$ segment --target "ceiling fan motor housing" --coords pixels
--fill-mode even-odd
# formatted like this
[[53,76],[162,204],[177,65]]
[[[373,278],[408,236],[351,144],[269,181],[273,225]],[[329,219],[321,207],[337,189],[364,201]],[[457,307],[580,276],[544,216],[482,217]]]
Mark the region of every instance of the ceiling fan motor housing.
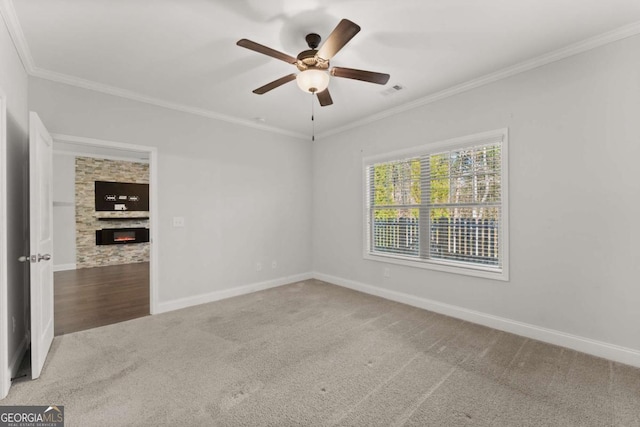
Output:
[[305,38],[306,41],[310,49],[317,49],[320,44],[321,38],[321,36],[315,33],[309,33]]
[[297,61],[296,65],[300,72],[311,69],[327,70],[329,67],[329,61],[321,58],[317,56],[317,48],[320,44],[321,38],[318,34],[313,33],[306,35],[305,39],[310,49],[300,52],[297,57]]

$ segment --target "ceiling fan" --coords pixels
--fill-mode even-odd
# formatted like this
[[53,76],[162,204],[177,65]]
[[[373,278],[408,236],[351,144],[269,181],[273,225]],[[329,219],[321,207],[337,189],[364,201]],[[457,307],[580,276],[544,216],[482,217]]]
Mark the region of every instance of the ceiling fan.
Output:
[[238,40],[237,45],[280,60],[296,66],[300,72],[296,74],[293,73],[280,78],[254,90],[253,93],[261,95],[293,80],[297,80],[298,85],[303,91],[316,94],[321,106],[327,106],[333,104],[328,88],[330,76],[352,79],[384,85],[390,78],[389,74],[380,73],[349,68],[337,67],[330,68],[330,60],[339,51],[360,31],[361,27],[347,19],[342,19],[319,49],[321,39],[320,35],[314,33],[308,34],[305,39],[310,49],[299,53],[297,58],[246,39]]

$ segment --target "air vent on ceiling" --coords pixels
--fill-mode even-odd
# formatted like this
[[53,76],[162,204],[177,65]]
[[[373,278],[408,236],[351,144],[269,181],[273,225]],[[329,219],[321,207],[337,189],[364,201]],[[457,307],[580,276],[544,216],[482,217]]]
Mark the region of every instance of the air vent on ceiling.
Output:
[[405,89],[404,85],[396,84],[385,90],[380,93],[384,96],[388,96],[396,93]]

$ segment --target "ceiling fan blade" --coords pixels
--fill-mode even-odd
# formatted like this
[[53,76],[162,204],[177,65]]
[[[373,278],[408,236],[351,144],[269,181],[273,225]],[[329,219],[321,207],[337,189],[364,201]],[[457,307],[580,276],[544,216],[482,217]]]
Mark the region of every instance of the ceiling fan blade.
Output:
[[333,104],[333,102],[328,88],[323,91],[316,94],[319,102],[321,106],[328,106]]
[[282,77],[263,86],[254,90],[253,89],[253,93],[261,95],[282,85],[296,79],[296,74],[291,74],[286,76]]
[[297,59],[291,56],[273,49],[249,40],[247,39],[241,39],[236,43],[237,45],[257,52],[283,61],[294,65],[297,61]]
[[326,40],[318,51],[317,56],[325,60],[329,60],[353,38],[361,29],[358,25],[346,19],[342,19]]
[[368,71],[354,69],[350,68],[335,67],[331,69],[330,73],[332,76],[345,78],[358,80],[366,82],[374,83],[383,85],[387,83],[391,75],[386,74]]

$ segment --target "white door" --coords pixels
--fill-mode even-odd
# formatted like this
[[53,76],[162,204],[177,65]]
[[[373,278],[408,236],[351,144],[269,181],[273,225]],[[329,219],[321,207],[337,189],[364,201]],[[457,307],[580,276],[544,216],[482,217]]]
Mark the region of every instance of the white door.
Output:
[[39,378],[54,336],[54,304],[52,246],[52,139],[42,122],[36,113],[30,112],[29,138],[30,162],[29,172],[30,182],[30,299],[31,325],[31,345],[32,379]]

